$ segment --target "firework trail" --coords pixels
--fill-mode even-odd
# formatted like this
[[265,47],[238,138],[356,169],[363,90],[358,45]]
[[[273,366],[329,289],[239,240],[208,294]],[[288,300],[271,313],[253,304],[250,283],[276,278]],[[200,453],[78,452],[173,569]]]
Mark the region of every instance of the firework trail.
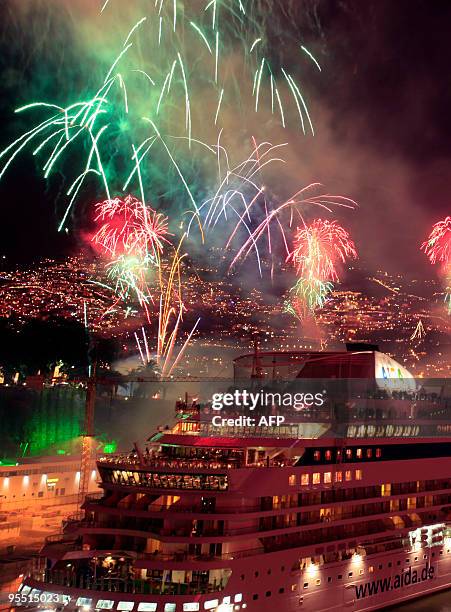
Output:
[[[64,177],[65,207],[59,214],[59,230],[66,229],[84,190],[97,190],[97,231],[92,241],[105,259],[108,279],[119,303],[137,299],[151,325],[154,310],[158,310],[157,359],[163,376],[172,375],[196,329],[198,320],[178,351],[186,308],[182,292],[181,266],[185,255],[181,250],[188,238],[205,240],[214,232],[228,236],[225,247],[237,249],[230,267],[254,253],[262,275],[262,242],[273,258],[278,240],[289,257],[293,228],[304,223],[304,211],[313,205],[329,212],[337,207],[353,208],[355,204],[351,199],[319,192],[320,184],[308,185],[286,200],[271,193],[261,176],[269,165],[285,162],[279,155],[287,144],[273,145],[266,140],[267,130],[274,124],[285,128],[295,115],[298,130],[313,135],[314,127],[303,86],[286,65],[281,44],[275,52],[268,30],[278,19],[269,0],[157,0],[147,3],[143,14],[142,3],[126,3],[121,0],[100,0],[97,16],[92,11],[80,12],[76,2],[68,4],[69,21],[77,24],[74,56],[78,77],[64,71],[54,76],[63,93],[57,100],[31,101],[15,111],[31,116],[30,127],[0,153],[0,180],[22,152],[32,152],[47,180]],[[256,112],[265,140],[259,145],[254,138],[251,154],[238,164],[230,163],[231,156],[220,140],[228,138],[241,152],[247,124],[255,123]],[[330,278],[298,279],[298,301],[319,305],[327,289]],[[314,77],[322,71],[319,62],[302,41],[296,41],[296,52]],[[293,22],[300,2],[282,0],[279,9],[287,23]],[[169,240],[168,218],[184,232]],[[145,202],[157,202],[167,217],[150,208]],[[138,344],[141,356],[149,358],[144,330],[145,355]],[[279,35],[288,37],[278,22]],[[73,96],[73,84],[77,82],[77,94]]]
[[[267,4],[259,2],[207,0],[192,2],[165,0],[148,3],[144,15],[138,4],[109,0],[99,7],[99,14],[86,13],[74,7],[66,19],[77,24],[75,50],[88,56],[85,64],[91,68],[78,79],[81,94],[66,105],[47,100],[30,102],[15,111],[32,115],[32,125],[0,153],[0,179],[21,153],[29,150],[42,165],[42,172],[47,180],[53,175],[68,176],[65,207],[59,222],[59,230],[66,227],[75,202],[95,178],[108,200],[130,189],[140,193],[142,202],[146,201],[145,190],[151,189],[151,199],[162,198],[171,206],[170,217],[188,206],[197,215],[197,202],[202,199],[206,184],[210,184],[211,166],[214,161],[199,155],[195,142],[205,142],[227,122],[231,132],[242,129],[253,112],[265,111],[265,116],[278,115],[280,123],[285,126],[290,115],[296,113],[303,131],[314,130],[302,88],[279,57],[276,62],[270,57],[266,18]],[[318,60],[299,42],[299,53],[310,65]],[[67,89],[67,73],[58,74],[63,89]],[[236,76],[240,71],[248,79],[238,83]],[[78,67],[84,64],[82,54],[76,58]],[[230,69],[231,62],[241,64]]]
[[445,219],[434,224],[431,232],[427,240],[421,245],[421,249],[429,259],[432,264],[439,264],[441,273],[444,279],[445,285],[445,301],[449,314],[451,314],[451,217],[447,216]]

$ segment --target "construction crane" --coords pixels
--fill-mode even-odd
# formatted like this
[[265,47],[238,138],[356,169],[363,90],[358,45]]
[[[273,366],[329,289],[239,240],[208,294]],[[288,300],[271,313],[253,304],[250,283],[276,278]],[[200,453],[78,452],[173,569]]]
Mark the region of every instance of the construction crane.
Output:
[[95,367],[94,365],[90,376],[87,381],[87,387],[85,403],[85,409],[81,456],[80,475],[77,503],[77,512],[81,514],[81,507],[85,499],[88,492],[90,479],[90,471],[92,467],[94,456],[94,417],[96,390]]

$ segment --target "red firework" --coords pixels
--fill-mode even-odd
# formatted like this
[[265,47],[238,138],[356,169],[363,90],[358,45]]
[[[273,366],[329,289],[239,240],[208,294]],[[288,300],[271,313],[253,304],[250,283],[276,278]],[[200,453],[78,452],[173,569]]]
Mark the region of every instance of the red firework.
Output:
[[309,225],[298,228],[295,238],[293,251],[289,254],[287,260],[293,260],[298,276],[305,279],[316,279],[320,281],[338,281],[337,263],[345,263],[347,258],[356,258],[357,254],[355,246],[348,232],[335,221],[316,219]]
[[427,256],[432,264],[441,263],[446,267],[449,262],[451,266],[451,217],[449,216],[443,220],[434,224],[431,232],[427,240],[421,246],[421,248]]
[[99,246],[103,253],[111,259],[131,255],[144,260],[149,256],[156,260],[163,250],[164,242],[169,243],[166,237],[168,233],[167,217],[147,206],[132,195],[128,195],[123,200],[119,198],[109,199],[95,205],[97,214],[94,220],[101,226],[92,238],[92,242]]

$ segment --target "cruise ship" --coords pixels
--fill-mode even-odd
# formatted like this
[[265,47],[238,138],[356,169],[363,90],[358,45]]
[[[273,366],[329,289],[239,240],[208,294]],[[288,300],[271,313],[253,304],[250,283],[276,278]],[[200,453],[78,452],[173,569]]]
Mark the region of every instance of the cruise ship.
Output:
[[375,348],[353,346],[342,352],[268,353],[245,355],[235,361],[236,382],[246,379],[254,386],[282,379],[296,385],[311,379],[372,380],[371,393],[358,392],[360,401],[345,402],[339,411],[333,405],[301,410],[285,425],[215,425],[198,399],[179,400],[173,426],[159,430],[128,454],[99,457],[100,494],[86,496],[81,520],[68,521],[63,532],[48,538],[32,570],[21,585],[14,602],[19,606],[72,611],[116,610],[120,612],[272,612],[376,610],[451,587],[451,446],[450,405],[445,386],[421,387],[401,365]]

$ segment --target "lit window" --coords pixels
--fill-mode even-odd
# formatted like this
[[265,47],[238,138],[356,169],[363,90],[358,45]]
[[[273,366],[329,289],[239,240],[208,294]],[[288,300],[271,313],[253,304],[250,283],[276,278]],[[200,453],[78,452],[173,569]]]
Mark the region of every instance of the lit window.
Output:
[[134,604],[134,602],[130,601],[119,601],[117,608],[117,610],[124,611],[129,611],[133,610]]
[[360,569],[359,572],[360,575],[363,575],[364,573],[364,569]]
[[321,579],[316,579],[316,584],[318,587],[321,583]]
[[374,566],[369,566],[368,568],[368,572],[371,573],[375,572],[374,571]]
[[332,473],[330,472],[325,472],[324,475],[324,483],[326,484],[330,484],[332,481]]
[[382,484],[381,489],[381,496],[390,496],[391,494],[391,484],[389,483],[385,484]]
[[156,612],[157,610],[157,603],[139,603],[138,608],[138,612]]
[[291,587],[291,591],[293,592],[297,590],[297,584],[292,584]]
[[349,470],[345,472],[345,480],[347,481],[351,481],[352,477],[352,475],[351,470],[350,472]]
[[372,458],[372,450],[373,449],[369,448],[366,450],[366,454],[367,458]]
[[320,473],[313,473],[313,484],[320,484]]
[[341,471],[335,473],[335,482],[340,483],[342,482],[342,477],[343,475]]
[[295,476],[294,474],[289,476],[289,485],[291,486],[295,486],[296,484],[296,474]]
[[301,485],[303,486],[307,486],[309,483],[309,475],[307,474],[302,474],[301,477]]
[[108,610],[113,608],[114,602],[113,600],[107,600],[101,599],[97,601],[96,605],[96,609],[106,609]]
[[303,585],[304,590],[305,589],[308,588],[308,582],[305,582]]
[[199,611],[200,607],[199,603],[195,602],[191,603],[184,603],[183,606],[183,612],[195,612]]
[[316,461],[320,461],[321,457],[321,454],[319,450],[315,450],[314,453],[314,460]]
[[331,450],[326,450],[325,455],[326,462],[327,461],[331,461],[332,457],[332,453]]
[[360,448],[358,448],[356,452],[356,455],[358,459],[361,459],[362,457],[362,449]]
[[376,458],[380,458],[382,456],[382,452],[381,448],[377,448],[376,451]]
[[164,612],[176,612],[176,604],[174,603],[167,603],[164,608]]
[[362,480],[362,470],[356,470],[355,472],[355,476],[356,480]]
[[76,601],[76,606],[90,606],[92,603],[92,599],[90,598],[79,597]]
[[206,610],[210,610],[215,608],[218,607],[219,603],[219,600],[217,599],[213,600],[209,600],[204,603],[204,609]]
[[346,448],[346,457],[347,459],[351,459],[352,457],[352,449],[348,448],[347,450]]
[[243,597],[241,593],[240,594],[236,594],[234,598],[234,603],[239,603],[241,602]]

